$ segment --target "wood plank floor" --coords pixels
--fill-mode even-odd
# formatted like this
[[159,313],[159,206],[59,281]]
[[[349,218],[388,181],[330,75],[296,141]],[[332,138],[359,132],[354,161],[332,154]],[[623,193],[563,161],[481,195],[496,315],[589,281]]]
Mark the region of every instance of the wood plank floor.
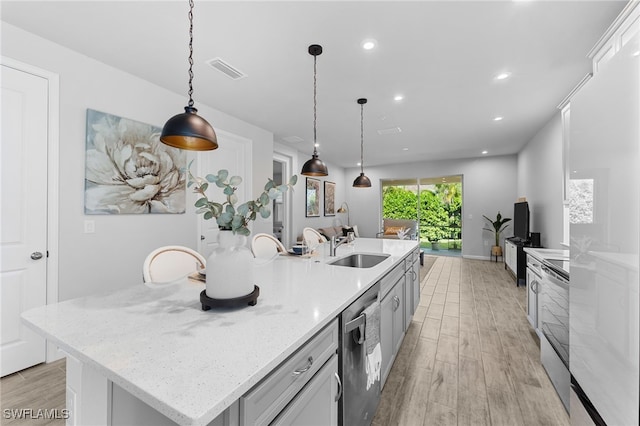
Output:
[[373,421],[374,426],[405,425],[409,426],[430,425],[539,425],[562,426],[570,424],[569,418],[539,360],[539,340],[525,317],[525,289],[515,287],[515,281],[504,269],[504,264],[450,257],[438,257],[428,273],[421,281],[421,300],[383,390],[380,404]]
[[[3,377],[0,381],[0,398],[2,413],[0,424],[13,426],[28,425],[65,426],[65,420],[61,418],[51,418],[53,413],[57,413],[58,417],[62,417],[62,412],[66,404],[65,390],[66,386],[66,360],[62,359],[49,364],[40,364],[34,367]],[[32,414],[26,414],[26,418],[17,418],[4,410],[32,410]],[[42,413],[38,414],[38,410],[55,410],[46,414]]]
[[[451,257],[425,257],[425,270],[431,267],[421,281],[421,301],[412,321],[383,391],[381,402],[373,422],[374,426],[403,425],[411,426],[428,425],[534,425],[557,426],[569,425],[569,419],[539,360],[539,341],[527,321],[524,308],[525,290],[515,286],[513,278],[505,271],[504,264]],[[2,409],[63,409],[65,405],[65,361],[61,360],[47,365],[42,364],[0,379],[0,400]],[[2,415],[1,425],[64,425],[64,420],[28,420],[6,419]]]

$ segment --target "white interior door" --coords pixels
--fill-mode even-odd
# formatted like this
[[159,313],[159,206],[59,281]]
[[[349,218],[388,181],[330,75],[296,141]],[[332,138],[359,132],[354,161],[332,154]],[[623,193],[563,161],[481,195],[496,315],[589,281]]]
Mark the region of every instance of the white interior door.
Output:
[[[208,174],[216,174],[221,168],[229,171],[230,176],[239,175],[243,180],[236,192],[241,204],[252,197],[252,149],[250,140],[225,132],[217,130],[219,148],[213,151],[199,152],[198,159],[197,176],[204,177]],[[217,246],[218,225],[215,220],[205,220],[199,214],[199,237],[198,250],[206,259]],[[226,199],[221,189],[212,184],[207,192],[209,199],[223,203]]]
[[45,340],[22,324],[19,316],[23,311],[46,304],[47,276],[47,173],[48,81],[43,78],[2,65],[1,117],[2,123],[0,150],[1,172],[0,284],[1,334],[0,359],[2,377],[44,361],[46,353]]
[[[282,223],[281,240],[285,247],[289,247],[295,243],[292,230],[293,229],[292,220],[292,192],[288,191],[283,195],[281,203],[276,207],[280,209],[278,216]],[[292,157],[279,153],[274,153],[273,160],[281,164],[282,172],[282,183],[288,183],[292,175]]]

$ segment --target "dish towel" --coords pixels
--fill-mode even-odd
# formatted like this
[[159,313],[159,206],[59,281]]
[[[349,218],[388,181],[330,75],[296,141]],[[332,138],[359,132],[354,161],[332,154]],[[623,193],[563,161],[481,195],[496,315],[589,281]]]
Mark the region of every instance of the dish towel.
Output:
[[364,344],[366,353],[365,366],[365,370],[367,374],[367,382],[366,389],[368,390],[376,381],[380,380],[381,367],[382,363],[382,357],[380,341],[380,301],[376,301],[364,309],[365,321],[365,340]]

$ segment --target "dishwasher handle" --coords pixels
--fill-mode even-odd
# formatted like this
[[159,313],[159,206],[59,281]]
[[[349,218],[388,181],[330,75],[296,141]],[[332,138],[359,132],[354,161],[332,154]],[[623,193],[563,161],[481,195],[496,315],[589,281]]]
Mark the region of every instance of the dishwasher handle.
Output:
[[[351,333],[353,338],[356,343],[360,345],[364,343],[365,337],[366,315],[363,313],[354,319],[346,323],[344,327],[344,333]],[[358,331],[358,336],[353,332]]]

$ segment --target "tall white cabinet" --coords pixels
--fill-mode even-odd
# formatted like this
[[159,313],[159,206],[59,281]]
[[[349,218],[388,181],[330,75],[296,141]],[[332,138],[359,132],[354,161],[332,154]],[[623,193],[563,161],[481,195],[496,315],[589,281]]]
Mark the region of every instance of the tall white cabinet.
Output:
[[571,249],[570,317],[570,367],[574,389],[571,406],[571,422],[576,426],[586,397],[606,424],[639,424],[640,375],[639,371],[640,296],[638,291],[640,260],[640,14],[637,2],[631,2],[593,52],[594,77],[570,99],[571,116],[569,146],[569,196],[572,221],[570,225]]

